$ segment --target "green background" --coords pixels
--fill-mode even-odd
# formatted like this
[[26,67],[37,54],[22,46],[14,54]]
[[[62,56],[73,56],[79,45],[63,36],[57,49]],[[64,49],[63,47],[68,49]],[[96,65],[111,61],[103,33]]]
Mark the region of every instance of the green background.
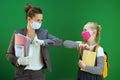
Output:
[[[14,30],[19,29],[26,27],[26,20],[25,16],[24,7],[27,3],[30,3],[34,5],[34,6],[38,6],[42,8],[44,13],[44,18],[43,22],[42,27],[48,29],[49,33],[54,35],[62,39],[63,41],[68,39],[71,40],[82,40],[81,36],[81,32],[84,25],[86,23],[90,21],[99,23],[102,27],[101,36],[101,45],[104,49],[104,50],[108,52],[109,56],[109,64],[110,62],[109,74],[106,80],[119,80],[120,78],[119,73],[120,69],[120,61],[119,63],[120,57],[120,53],[119,55],[120,49],[119,50],[120,44],[119,32],[120,26],[120,0],[0,0],[0,80],[13,80],[14,74],[14,67],[8,62],[6,58],[6,54],[10,39]],[[47,80],[76,80],[77,74],[78,51],[73,49],[67,49],[62,46],[60,47],[51,47],[49,48],[52,66],[52,72],[48,72],[48,70],[45,70],[45,72]]]

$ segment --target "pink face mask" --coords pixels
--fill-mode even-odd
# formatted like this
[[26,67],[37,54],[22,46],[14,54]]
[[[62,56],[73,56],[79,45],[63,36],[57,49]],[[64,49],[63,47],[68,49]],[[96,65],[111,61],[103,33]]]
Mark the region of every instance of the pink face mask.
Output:
[[91,36],[89,32],[85,31],[82,32],[82,36],[84,40],[84,41],[88,41],[88,40]]

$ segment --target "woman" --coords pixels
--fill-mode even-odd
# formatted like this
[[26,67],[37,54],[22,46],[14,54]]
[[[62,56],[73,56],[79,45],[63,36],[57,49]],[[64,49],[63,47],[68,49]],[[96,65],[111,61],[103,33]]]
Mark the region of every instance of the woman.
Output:
[[[30,4],[26,5],[25,9],[27,21],[27,25],[25,29],[18,30],[14,33],[8,49],[7,54],[7,59],[15,66],[16,70],[15,79],[13,80],[45,80],[45,76],[43,70],[43,68],[48,68],[49,71],[51,71],[51,66],[49,56],[48,50],[48,46],[58,46],[62,45],[62,41],[58,38],[55,37],[48,33],[48,31],[44,29],[41,29],[41,26],[43,18],[43,14],[41,9],[37,7],[35,7]],[[15,56],[15,34],[16,34],[18,33],[30,38],[29,55],[26,57],[21,57],[19,58]]]
[[[83,60],[86,59],[82,56],[87,53],[84,53],[86,49],[86,52],[88,52],[88,51],[93,53],[94,52],[96,51],[94,50],[97,46],[99,44],[100,38],[100,25],[96,24],[98,23],[93,22],[89,22],[84,26],[83,30],[82,35],[84,42],[80,41],[72,41],[68,40],[64,41],[64,46],[68,48],[75,48],[79,50],[80,50],[81,54],[80,53],[80,58],[78,62],[79,69],[78,72],[78,80],[103,80],[102,71],[103,71],[104,61],[104,54],[103,49],[100,45],[98,48],[98,51],[96,53],[96,57],[93,57],[97,59],[93,62],[95,63],[91,65],[87,65],[89,64],[85,61]],[[98,43],[97,40],[97,36],[98,38]],[[88,59],[87,57],[86,61]],[[92,62],[94,61],[89,61]]]

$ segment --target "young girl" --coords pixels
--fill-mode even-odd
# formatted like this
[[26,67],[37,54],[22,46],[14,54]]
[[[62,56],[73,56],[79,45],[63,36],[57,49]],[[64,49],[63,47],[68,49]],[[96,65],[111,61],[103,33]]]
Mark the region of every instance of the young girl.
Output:
[[[80,50],[81,54],[80,53],[80,58],[78,62],[79,69],[78,72],[78,80],[103,80],[102,71],[103,71],[104,61],[104,52],[102,47],[100,47],[102,46],[98,47],[98,49],[96,53],[95,65],[94,66],[90,66],[84,63],[83,59],[81,58],[83,58],[82,54],[83,50],[93,51],[98,44],[100,40],[100,32],[101,28],[100,25],[96,24],[98,23],[93,22],[89,22],[84,26],[83,30],[82,35],[84,42],[84,43],[80,41],[72,41],[68,40],[64,41],[64,46],[68,48],[75,48],[79,50]],[[98,40],[98,42],[96,41]],[[97,38],[98,36],[98,39]]]

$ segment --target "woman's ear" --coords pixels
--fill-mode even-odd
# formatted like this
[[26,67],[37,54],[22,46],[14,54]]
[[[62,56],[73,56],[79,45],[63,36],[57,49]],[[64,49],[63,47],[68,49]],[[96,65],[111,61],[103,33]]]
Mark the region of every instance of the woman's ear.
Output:
[[33,22],[31,17],[27,17],[27,21],[28,23],[32,23]]
[[30,21],[32,19],[29,17],[27,17],[27,21]]

